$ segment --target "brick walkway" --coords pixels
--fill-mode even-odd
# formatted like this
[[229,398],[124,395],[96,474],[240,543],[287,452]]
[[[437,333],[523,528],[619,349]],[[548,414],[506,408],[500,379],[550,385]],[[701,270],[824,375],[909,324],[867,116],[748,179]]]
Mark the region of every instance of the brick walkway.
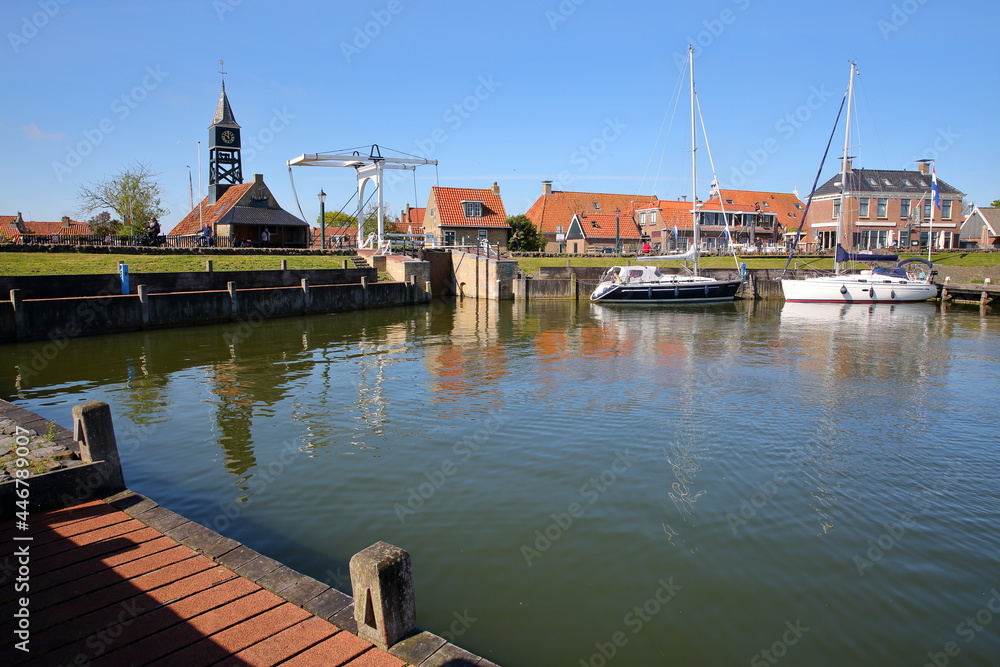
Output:
[[[15,593],[9,568],[0,595],[0,650],[4,664],[46,665],[182,665],[189,667],[213,665],[307,665],[371,667],[494,665],[424,632],[390,648],[395,656],[353,635],[353,599],[161,507],[149,500],[127,491],[109,502],[102,500],[32,515],[28,532],[16,530],[13,520],[0,523],[4,562],[9,566],[14,549],[29,544],[30,593]],[[14,649],[16,595],[30,596],[30,654]],[[14,536],[31,536],[31,541],[13,541]]]

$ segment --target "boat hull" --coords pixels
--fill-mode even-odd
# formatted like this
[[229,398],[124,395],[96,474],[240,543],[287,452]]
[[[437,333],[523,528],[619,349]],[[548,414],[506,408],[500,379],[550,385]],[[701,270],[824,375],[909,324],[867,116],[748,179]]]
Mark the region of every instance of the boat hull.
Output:
[[931,283],[915,281],[868,279],[861,279],[851,276],[831,276],[798,280],[783,279],[781,283],[785,301],[797,303],[892,303],[925,301],[938,295],[938,286]]
[[603,303],[695,303],[733,301],[743,280],[723,281],[673,282],[616,285],[600,294],[596,292],[591,297],[591,301]]

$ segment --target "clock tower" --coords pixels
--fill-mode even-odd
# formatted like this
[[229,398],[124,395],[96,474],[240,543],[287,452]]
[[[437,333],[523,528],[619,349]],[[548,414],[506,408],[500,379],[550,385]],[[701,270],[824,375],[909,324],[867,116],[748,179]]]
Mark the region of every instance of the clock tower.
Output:
[[214,204],[231,185],[243,183],[241,160],[241,150],[240,127],[235,120],[226,92],[223,80],[221,93],[212,124],[209,128],[210,165],[209,170],[209,203]]

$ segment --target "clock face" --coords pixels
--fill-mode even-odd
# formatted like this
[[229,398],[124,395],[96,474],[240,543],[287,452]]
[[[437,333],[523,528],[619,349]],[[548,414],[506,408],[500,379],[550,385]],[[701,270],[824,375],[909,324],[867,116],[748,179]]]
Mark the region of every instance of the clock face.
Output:
[[229,130],[226,130],[221,133],[221,140],[226,144],[234,144],[236,137],[235,133]]

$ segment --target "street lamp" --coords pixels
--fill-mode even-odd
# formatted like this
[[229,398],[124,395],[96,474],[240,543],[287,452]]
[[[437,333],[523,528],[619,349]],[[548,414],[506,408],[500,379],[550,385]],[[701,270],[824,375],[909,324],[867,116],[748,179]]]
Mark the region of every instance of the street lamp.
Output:
[[325,250],[325,204],[326,194],[321,187],[321,189],[317,196],[320,204],[320,218],[321,240],[321,250]]
[[620,211],[617,205],[614,212],[615,214],[615,227],[616,231],[615,242],[615,252],[618,253],[620,252],[620,237],[619,224]]

